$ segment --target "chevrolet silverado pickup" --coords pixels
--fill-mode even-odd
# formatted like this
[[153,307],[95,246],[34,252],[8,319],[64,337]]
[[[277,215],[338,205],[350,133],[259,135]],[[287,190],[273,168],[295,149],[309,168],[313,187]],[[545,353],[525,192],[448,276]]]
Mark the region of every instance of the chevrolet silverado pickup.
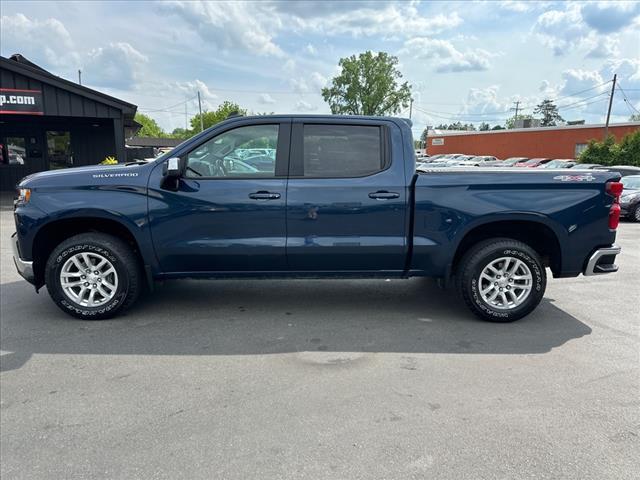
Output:
[[65,169],[34,174],[21,180],[14,208],[16,231],[13,237],[15,263],[20,274],[38,290],[45,284],[53,301],[65,312],[86,320],[110,318],[131,306],[144,288],[152,291],[155,281],[179,278],[385,278],[436,277],[443,286],[455,285],[471,311],[483,319],[503,322],[517,320],[534,310],[544,295],[548,271],[556,278],[615,273],[615,258],[621,249],[614,244],[620,211],[619,199],[622,188],[618,172],[468,167],[417,170],[410,120],[382,117],[275,115],[231,118],[204,131],[151,162]]

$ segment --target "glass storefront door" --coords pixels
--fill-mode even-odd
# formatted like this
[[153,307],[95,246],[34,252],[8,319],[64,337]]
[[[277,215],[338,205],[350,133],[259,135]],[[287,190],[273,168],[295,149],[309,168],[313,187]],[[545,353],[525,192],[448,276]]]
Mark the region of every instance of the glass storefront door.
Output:
[[46,131],[47,154],[48,166],[49,170],[73,167],[73,155],[71,149],[71,136],[69,131]]

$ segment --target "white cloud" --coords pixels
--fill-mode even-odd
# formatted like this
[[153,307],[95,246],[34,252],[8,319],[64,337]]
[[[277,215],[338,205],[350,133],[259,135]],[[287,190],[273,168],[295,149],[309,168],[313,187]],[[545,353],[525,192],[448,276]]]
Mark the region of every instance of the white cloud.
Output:
[[477,122],[484,119],[478,114],[486,114],[486,118],[493,120],[495,118],[508,115],[509,110],[512,106],[512,100],[499,97],[500,85],[492,85],[485,88],[470,88],[462,112],[472,114],[479,115]]
[[411,55],[413,58],[434,60],[435,71],[440,73],[451,72],[476,71],[487,70],[490,66],[490,58],[494,55],[487,51],[482,49],[469,49],[463,52],[459,51],[452,43],[446,40],[435,39],[426,37],[417,37],[406,41],[401,53]]
[[587,52],[586,57],[589,58],[615,58],[620,55],[619,44],[619,40],[615,38],[607,37],[603,37],[595,38],[593,47]]
[[74,43],[68,31],[62,22],[54,18],[43,20],[32,20],[20,12],[14,15],[1,16],[0,25],[2,32],[3,49],[14,49],[8,54],[19,53],[36,63],[44,63],[51,66],[62,67],[77,67],[79,59]]
[[317,52],[316,48],[310,43],[305,46],[304,50],[307,54],[312,55],[316,55],[317,53]]
[[160,3],[161,9],[175,14],[197,31],[201,38],[218,48],[226,51],[239,50],[264,56],[284,57],[284,52],[274,41],[274,33],[282,26],[279,17],[275,15],[273,7],[266,3],[229,2],[225,3],[194,1],[173,1],[169,3]]
[[600,71],[600,74],[607,80],[613,77],[613,73],[617,73],[619,83],[626,89],[640,89],[640,58],[624,58],[607,61]]
[[284,17],[289,17],[282,23],[298,31],[315,32],[327,35],[347,35],[355,37],[364,37],[378,35],[385,37],[406,37],[419,32],[423,34],[439,33],[457,27],[462,23],[462,19],[456,11],[452,12],[446,15],[442,14],[423,15],[413,3],[401,3],[369,2],[324,2],[324,4],[313,2],[285,2],[277,3],[277,8]]
[[264,104],[272,104],[276,103],[276,101],[271,95],[267,93],[264,93],[259,96],[258,101],[259,103]]
[[526,1],[507,0],[499,2],[500,8],[510,11],[520,13],[528,12],[536,8],[536,2]]
[[317,107],[303,100],[298,100],[295,105],[295,109],[298,111],[305,112],[313,111],[317,110]]
[[[185,99],[191,99],[189,107],[194,109],[197,108],[197,95],[199,91],[203,110],[213,110],[217,108],[218,100],[218,95],[214,93],[210,87],[202,80],[197,79],[193,81],[179,81],[167,83],[153,88],[161,92],[166,92],[168,98],[175,98],[176,94]],[[145,86],[140,88],[146,88]]]
[[587,58],[602,58],[613,55],[620,55],[617,46],[618,40],[617,36],[640,20],[640,2],[584,2],[563,4],[564,10],[557,9],[549,10],[539,16],[532,29],[544,45],[552,49],[555,55],[562,55],[575,48],[581,48],[588,49]]
[[617,32],[633,24],[640,14],[640,3],[636,2],[609,1],[607,2],[586,2],[582,7],[582,16],[586,24],[598,32],[603,34],[607,34]]
[[312,72],[310,76],[306,77],[303,76],[290,78],[289,80],[289,84],[292,90],[298,93],[318,93],[328,82],[327,78],[318,72]]
[[587,36],[588,30],[583,22],[579,4],[571,4],[564,10],[550,10],[540,15],[534,25],[533,30],[544,44],[553,50],[555,55],[563,55],[568,49],[577,45]]
[[141,65],[148,62],[148,58],[129,44],[124,42],[119,42],[115,43],[110,43],[104,47],[95,48],[89,52],[83,68],[84,77],[88,84],[116,88],[126,89],[131,87],[139,77],[139,73]]
[[[584,90],[586,90],[604,83],[605,81],[599,72],[579,69],[567,69],[562,74],[562,85],[559,92],[561,96],[573,95]],[[583,96],[592,96],[606,91],[606,87],[601,87],[584,93]]]

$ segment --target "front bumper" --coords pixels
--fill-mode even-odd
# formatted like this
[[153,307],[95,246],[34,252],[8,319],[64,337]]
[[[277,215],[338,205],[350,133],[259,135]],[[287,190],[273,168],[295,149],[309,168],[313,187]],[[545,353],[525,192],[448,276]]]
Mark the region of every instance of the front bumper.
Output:
[[583,272],[584,276],[590,276],[617,272],[618,267],[614,262],[616,257],[621,251],[621,247],[615,244],[610,247],[602,248],[597,249],[590,257]]
[[12,246],[14,263],[19,274],[26,280],[30,283],[35,284],[35,277],[33,267],[33,262],[24,260],[20,256],[18,242],[17,233],[14,233],[11,238],[11,242]]

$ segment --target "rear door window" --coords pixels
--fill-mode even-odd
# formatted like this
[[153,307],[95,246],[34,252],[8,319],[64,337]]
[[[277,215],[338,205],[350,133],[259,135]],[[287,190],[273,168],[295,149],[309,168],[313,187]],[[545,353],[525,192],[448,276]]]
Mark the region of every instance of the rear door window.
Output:
[[359,177],[374,174],[384,169],[383,140],[381,126],[337,125],[305,124],[303,130],[303,176],[321,178],[350,177]]

